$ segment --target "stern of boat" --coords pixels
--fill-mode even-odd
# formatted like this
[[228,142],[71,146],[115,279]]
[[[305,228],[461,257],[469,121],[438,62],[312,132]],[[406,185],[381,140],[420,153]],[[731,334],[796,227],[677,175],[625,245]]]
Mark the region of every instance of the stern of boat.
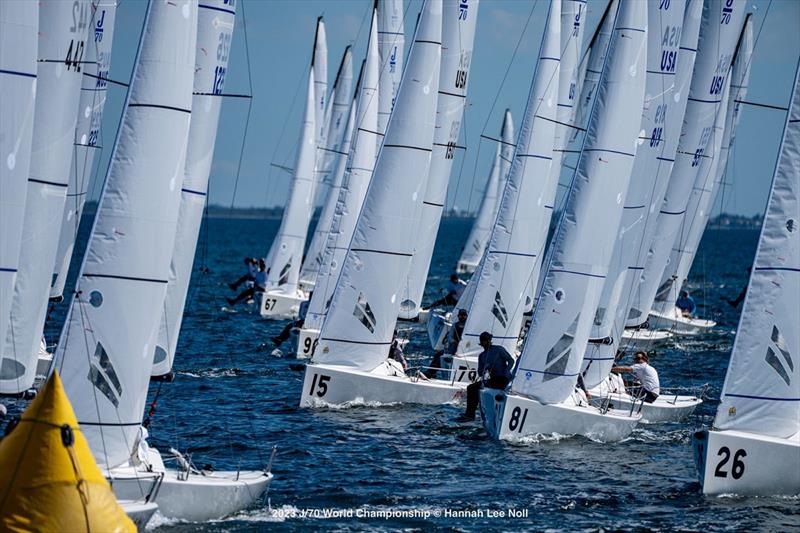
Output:
[[293,320],[298,317],[300,303],[307,300],[307,295],[301,291],[290,293],[285,292],[281,289],[277,288],[262,293],[260,305],[260,315],[266,318],[280,320],[284,319]]

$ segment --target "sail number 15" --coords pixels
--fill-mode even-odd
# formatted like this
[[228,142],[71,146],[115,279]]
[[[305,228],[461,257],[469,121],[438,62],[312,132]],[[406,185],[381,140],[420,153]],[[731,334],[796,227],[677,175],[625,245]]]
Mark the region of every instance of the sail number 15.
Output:
[[314,374],[309,392],[310,397],[315,395],[321,398],[324,397],[328,390],[328,383],[331,378],[331,376],[319,374]]

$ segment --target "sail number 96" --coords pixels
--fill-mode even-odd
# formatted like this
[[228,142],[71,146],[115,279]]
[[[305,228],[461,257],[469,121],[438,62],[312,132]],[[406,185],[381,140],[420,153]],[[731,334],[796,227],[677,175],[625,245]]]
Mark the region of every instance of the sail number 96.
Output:
[[[747,452],[743,449],[738,449],[733,455],[733,459],[731,464],[730,473],[732,478],[737,480],[741,478],[745,470],[745,465],[743,458],[747,456]],[[714,473],[715,477],[728,478],[728,471],[725,470],[726,465],[731,459],[731,451],[728,447],[724,446],[718,450],[717,455],[722,458],[718,464]]]

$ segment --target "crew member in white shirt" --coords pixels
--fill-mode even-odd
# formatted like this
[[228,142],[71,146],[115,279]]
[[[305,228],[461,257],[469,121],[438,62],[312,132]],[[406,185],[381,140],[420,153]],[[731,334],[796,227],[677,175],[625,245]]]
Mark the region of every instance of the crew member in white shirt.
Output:
[[632,391],[632,395],[638,398],[642,398],[646,403],[653,403],[657,398],[660,393],[660,387],[658,375],[656,369],[649,365],[649,359],[646,352],[640,351],[635,353],[633,366],[614,366],[610,371],[617,374],[626,373],[632,373],[640,384]]

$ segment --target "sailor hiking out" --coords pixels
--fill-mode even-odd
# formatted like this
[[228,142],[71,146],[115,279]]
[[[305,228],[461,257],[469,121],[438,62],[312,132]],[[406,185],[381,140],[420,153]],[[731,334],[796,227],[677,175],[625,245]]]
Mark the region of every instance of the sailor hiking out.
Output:
[[[511,371],[514,364],[514,359],[503,346],[492,345],[492,335],[485,331],[480,334],[479,343],[484,350],[480,353],[478,361],[478,372],[479,380],[467,386],[467,404],[465,413],[457,420],[462,421],[471,421],[475,419],[476,410],[479,402],[479,396],[481,387],[504,390],[512,378]],[[488,372],[488,380],[484,377]]]
[[640,384],[631,391],[632,396],[642,399],[648,403],[653,403],[658,397],[660,393],[660,386],[658,374],[655,368],[649,365],[649,358],[645,352],[641,351],[635,354],[634,359],[634,365],[630,366],[614,366],[611,371],[616,374],[627,373],[632,373]]
[[246,301],[249,299],[254,297],[256,293],[260,293],[266,291],[267,274],[265,259],[258,259],[258,268],[253,277],[254,285],[246,289],[234,298],[226,298],[229,304],[230,305],[234,305],[241,301]]

